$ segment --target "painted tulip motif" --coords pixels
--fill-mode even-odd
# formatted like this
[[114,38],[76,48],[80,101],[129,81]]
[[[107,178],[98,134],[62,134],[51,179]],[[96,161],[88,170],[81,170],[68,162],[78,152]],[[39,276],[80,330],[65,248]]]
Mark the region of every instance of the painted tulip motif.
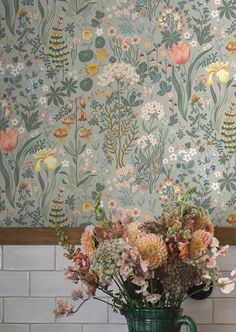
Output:
[[96,76],[94,75],[98,74],[99,70],[99,67],[95,64],[89,64],[88,66],[87,64],[86,70],[87,74],[91,77]]
[[222,83],[226,83],[228,82],[230,78],[230,74],[228,68],[228,62],[225,63],[221,62],[217,62],[210,64],[206,69],[206,70],[209,74],[207,81],[207,85],[211,86],[212,84],[213,86],[213,77],[216,76],[219,80]]
[[179,64],[185,64],[189,61],[190,55],[190,51],[191,47],[188,43],[184,42],[181,42],[176,45],[175,43],[168,51],[167,50],[169,56],[174,63]]
[[42,149],[33,155],[33,156],[36,160],[36,164],[34,169],[36,173],[37,172],[40,172],[41,170],[42,163],[46,164],[47,168],[50,170],[55,170],[58,164],[58,162],[56,156],[55,150],[49,149]]
[[4,131],[0,132],[0,149],[1,149],[6,152],[10,152],[14,150],[17,147],[18,143],[18,132],[15,130],[11,128],[8,128]]

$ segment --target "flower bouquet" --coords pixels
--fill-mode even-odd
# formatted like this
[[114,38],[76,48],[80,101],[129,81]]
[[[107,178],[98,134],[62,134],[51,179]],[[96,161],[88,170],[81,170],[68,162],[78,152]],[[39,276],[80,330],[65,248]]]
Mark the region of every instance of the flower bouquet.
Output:
[[[114,204],[107,218],[100,204],[100,196],[97,196],[94,210],[96,215],[101,217],[97,224],[87,226],[81,236],[81,247],[77,248],[68,245],[62,229],[57,226],[57,233],[61,243],[68,251],[65,255],[74,264],[65,268],[66,278],[76,284],[80,282],[81,287],[73,292],[72,296],[73,300],[84,299],[81,305],[91,297],[103,301],[105,300],[96,297],[96,291],[100,290],[112,299],[112,303],[108,303],[115,311],[125,315],[127,319],[130,331],[179,331],[179,326],[183,323],[183,316],[181,319],[181,305],[187,297],[187,291],[196,285],[203,285],[206,290],[213,284],[218,285],[225,294],[232,291],[235,285],[236,277],[236,270],[232,271],[232,279],[222,277],[216,262],[217,256],[225,256],[228,251],[228,245],[220,248],[219,242],[214,236],[214,225],[203,209],[192,204],[192,199],[195,189],[191,189],[177,200],[168,203],[159,217],[146,221],[139,220],[139,217],[133,217],[129,211],[118,208]],[[55,311],[56,315],[68,315],[78,311],[66,301],[60,300]],[[146,328],[143,324],[148,321],[150,326]],[[195,323],[187,322],[190,326]]]

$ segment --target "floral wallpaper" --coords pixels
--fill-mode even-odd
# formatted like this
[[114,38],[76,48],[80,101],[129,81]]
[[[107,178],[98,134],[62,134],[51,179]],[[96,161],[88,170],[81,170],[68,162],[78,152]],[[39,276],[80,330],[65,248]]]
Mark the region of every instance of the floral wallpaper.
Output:
[[236,0],[98,0],[0,0],[0,206],[0,226],[16,226],[41,227],[59,223],[77,226],[95,221],[93,209],[97,192],[101,195],[104,208],[121,207],[133,216],[147,219],[159,214],[167,199],[176,198],[184,191],[196,185],[198,193],[194,202],[206,208],[217,226],[229,225],[232,220],[226,218],[235,212],[236,202],[236,13]]

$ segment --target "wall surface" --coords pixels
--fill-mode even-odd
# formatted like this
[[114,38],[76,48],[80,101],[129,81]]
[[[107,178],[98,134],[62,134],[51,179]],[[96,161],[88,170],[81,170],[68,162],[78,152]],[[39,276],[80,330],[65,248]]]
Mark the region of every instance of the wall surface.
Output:
[[[93,301],[86,303],[76,315],[65,318],[56,319],[52,312],[55,307],[56,301],[61,298],[68,298],[70,293],[74,286],[65,280],[62,269],[69,263],[62,255],[63,251],[60,247],[48,246],[2,246],[0,253],[1,260],[0,281],[0,332],[127,332],[126,322],[122,316],[113,313],[109,306],[97,301]],[[195,319],[198,324],[198,332],[236,332],[236,317],[235,313],[236,303],[236,289],[231,294],[223,296],[219,290],[214,289],[211,297],[203,301],[187,300],[184,306],[184,313]],[[236,246],[230,249],[230,255],[226,257],[219,262],[223,271],[230,271],[235,266]]]
[[[102,192],[105,208],[110,199],[115,199],[118,205],[131,210],[138,208],[146,218],[160,211],[167,198],[177,198],[186,188],[197,186],[199,194],[195,198],[195,203],[207,209],[217,225],[226,224],[227,215],[235,212],[236,197],[235,170],[236,137],[235,110],[236,49],[235,36],[235,0],[190,0],[101,0],[97,1],[77,0],[28,0],[8,1],[0,0],[0,7],[0,102],[0,226],[25,226],[34,227],[67,222],[74,226],[94,220],[92,209],[94,192]],[[60,188],[64,194],[58,198]],[[55,209],[61,212],[59,216],[55,213]]]

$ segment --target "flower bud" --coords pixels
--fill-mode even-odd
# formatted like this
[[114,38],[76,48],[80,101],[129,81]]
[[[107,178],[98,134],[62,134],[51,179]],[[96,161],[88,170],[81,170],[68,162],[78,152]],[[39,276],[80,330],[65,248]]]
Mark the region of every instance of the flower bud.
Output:
[[86,103],[83,97],[80,97],[80,107],[84,109],[86,107]]
[[67,106],[67,110],[69,113],[72,112],[73,108],[73,104],[71,103],[70,102]]

